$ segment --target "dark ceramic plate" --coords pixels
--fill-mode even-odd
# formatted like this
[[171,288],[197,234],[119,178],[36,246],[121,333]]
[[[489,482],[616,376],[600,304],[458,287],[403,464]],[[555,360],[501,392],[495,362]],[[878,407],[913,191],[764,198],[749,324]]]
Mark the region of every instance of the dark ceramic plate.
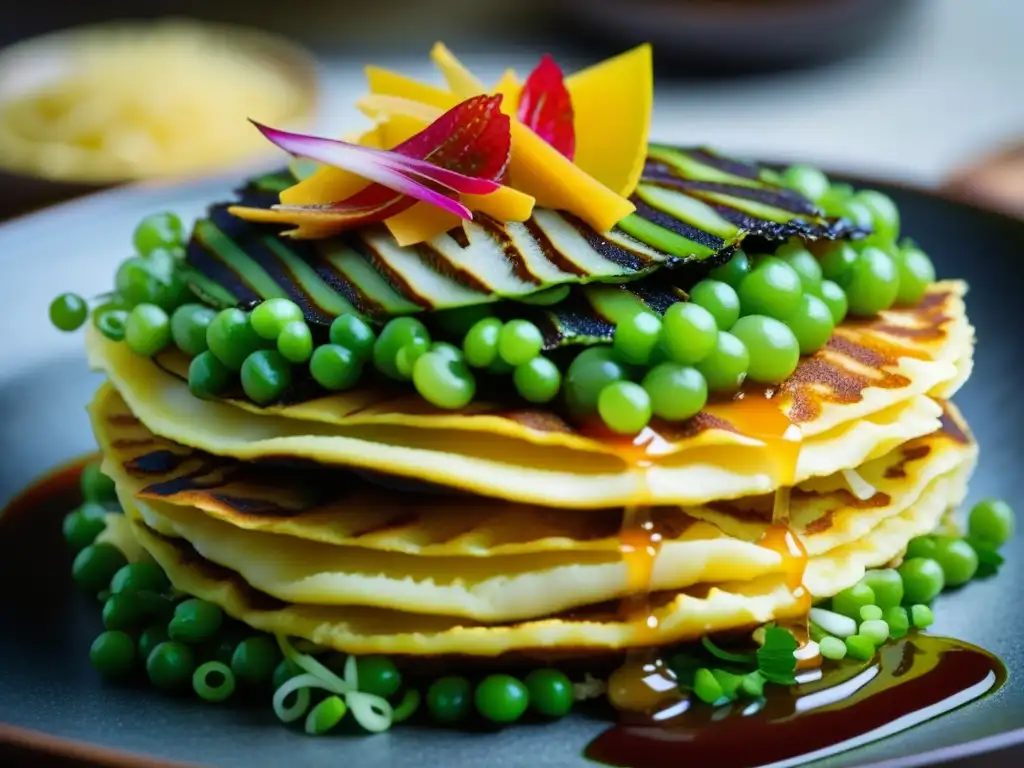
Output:
[[[220,766],[285,765],[360,766],[488,765],[496,768],[586,765],[580,751],[607,725],[578,716],[555,724],[518,727],[487,735],[403,727],[377,737],[308,738],[277,725],[268,705],[249,709],[215,709],[192,700],[164,698],[147,689],[104,687],[89,666],[86,648],[100,629],[99,605],[71,588],[68,557],[60,538],[60,508],[0,520],[0,723],[37,732],[33,734],[0,725],[0,739],[27,741],[65,751],[74,747],[53,737],[137,754],[122,758],[125,766],[163,759]],[[125,253],[132,225],[145,213],[168,207],[190,216],[231,187],[226,180],[172,190],[120,189],[16,221],[0,228],[0,361],[0,502],[5,502],[48,468],[94,449],[84,409],[99,379],[87,371],[79,336],[63,336],[45,325],[46,305],[53,293],[73,287],[89,294],[105,290],[116,263]],[[971,502],[988,495],[1005,497],[1023,513],[1024,400],[1020,394],[1024,347],[1019,328],[1024,222],[912,190],[881,185],[895,197],[904,213],[905,228],[934,258],[942,276],[961,276],[971,283],[968,306],[979,336],[974,376],[957,399],[982,445],[982,458],[971,488]],[[1024,602],[1019,596],[1024,577],[1024,537],[1008,545],[1008,561],[999,576],[941,598],[934,631],[983,646],[1005,660],[1011,679],[997,694],[896,736],[819,762],[833,768],[892,761],[891,766],[932,765],[941,761],[931,750],[975,751],[1017,740],[1012,731],[1024,724],[1024,684],[1016,673],[1024,667]],[[1024,755],[1004,756],[1005,765],[1024,765]],[[109,762],[109,757],[94,752],[86,759]],[[990,755],[976,764],[998,764]],[[0,764],[14,753],[0,751]]]

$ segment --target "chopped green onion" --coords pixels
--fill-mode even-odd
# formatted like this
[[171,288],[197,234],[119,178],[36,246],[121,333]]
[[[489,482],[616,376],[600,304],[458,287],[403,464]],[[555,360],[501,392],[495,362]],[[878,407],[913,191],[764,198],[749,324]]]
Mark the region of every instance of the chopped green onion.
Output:
[[701,642],[705,649],[713,656],[724,661],[740,664],[755,664],[757,660],[755,654],[751,653],[736,653],[727,651],[719,647],[711,640],[709,636],[702,636]]
[[392,719],[393,723],[401,723],[413,716],[419,708],[422,700],[420,692],[416,689],[411,688],[406,690],[400,703],[394,708]]
[[[283,723],[292,723],[305,715],[309,707],[311,697],[310,688],[315,687],[330,690],[322,681],[314,675],[306,673],[292,678],[284,683],[275,691],[272,701],[274,712]],[[292,693],[296,694],[293,703],[289,705],[285,702]]]
[[197,695],[204,700],[216,703],[222,702],[229,698],[235,690],[236,682],[234,674],[226,664],[218,661],[209,661],[196,668],[192,677],[193,688]]
[[889,633],[889,626],[884,620],[878,619],[870,619],[861,623],[859,630],[859,634],[869,639],[876,647],[882,645],[888,639]]
[[724,697],[730,700],[735,700],[743,681],[743,676],[734,674],[722,669],[711,669],[712,674],[721,687]]
[[883,609],[875,605],[866,605],[861,607],[860,612],[860,617],[862,621],[879,620],[883,618]]
[[852,658],[861,661],[870,661],[874,656],[876,648],[872,640],[860,634],[845,638],[845,643],[848,655]]
[[837,661],[843,659],[847,654],[848,649],[846,643],[841,639],[837,637],[828,636],[819,641],[819,651],[824,658]]
[[724,693],[720,684],[711,671],[706,668],[701,668],[696,671],[694,682],[694,693],[700,700],[708,704],[714,704],[723,698]]
[[333,695],[324,699],[309,711],[305,721],[305,732],[310,735],[319,735],[325,733],[333,728],[340,722],[347,712],[347,706],[339,695]]
[[909,630],[910,622],[907,609],[900,606],[895,606],[886,610],[884,617],[886,622],[889,626],[889,633],[891,638],[896,639],[900,638],[906,635]]
[[915,604],[910,607],[911,622],[915,628],[924,629],[931,625],[934,621],[934,616],[930,607],[922,604]]
[[744,694],[752,698],[758,698],[763,696],[765,680],[759,671],[755,671],[743,676],[741,685],[740,687]]
[[857,633],[857,622],[852,618],[837,612],[815,607],[810,609],[809,617],[812,622],[830,635],[840,638],[846,638]]

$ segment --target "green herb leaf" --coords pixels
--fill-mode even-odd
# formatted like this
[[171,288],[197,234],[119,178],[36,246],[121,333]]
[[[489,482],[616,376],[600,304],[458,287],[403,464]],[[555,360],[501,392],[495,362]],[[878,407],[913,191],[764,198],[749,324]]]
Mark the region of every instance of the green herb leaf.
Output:
[[744,665],[752,666],[757,664],[757,659],[754,653],[736,653],[725,650],[716,645],[708,636],[702,636],[701,641],[704,648],[713,656],[724,661]]
[[694,687],[696,672],[702,667],[703,662],[694,656],[687,653],[677,653],[669,658],[668,664],[673,673],[674,673],[680,688],[691,689]]
[[763,697],[765,680],[759,671],[756,670],[743,677],[740,689],[745,695],[751,698],[758,698]]
[[794,674],[797,660],[795,654],[799,646],[792,633],[779,627],[766,628],[764,644],[757,652],[757,661],[759,670],[764,679],[769,682],[782,685],[791,685],[796,683]]

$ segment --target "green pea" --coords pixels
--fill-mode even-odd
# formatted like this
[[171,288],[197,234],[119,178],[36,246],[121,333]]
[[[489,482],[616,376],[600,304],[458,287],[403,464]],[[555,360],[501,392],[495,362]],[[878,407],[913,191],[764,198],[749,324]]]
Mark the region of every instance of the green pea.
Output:
[[162,568],[155,563],[147,561],[141,561],[123,566],[113,577],[110,584],[111,594],[116,594],[126,591],[137,591],[166,592],[170,587],[170,582]]
[[143,303],[134,307],[127,317],[124,340],[131,351],[138,355],[150,357],[157,354],[169,345],[171,341],[171,335],[170,319],[165,311],[160,307],[154,304]]
[[430,350],[431,346],[427,340],[422,338],[418,338],[411,341],[400,349],[397,354],[395,360],[395,366],[400,378],[404,380],[411,380],[416,361],[424,354]]
[[934,537],[930,536],[920,536],[912,539],[908,543],[904,558],[908,559],[921,557],[932,558],[936,550],[936,543]]
[[874,223],[874,217],[870,208],[858,199],[853,196],[841,204],[832,208],[832,213],[851,222],[859,228],[863,230],[872,230]]
[[733,255],[728,262],[711,270],[709,278],[726,283],[736,290],[742,281],[750,273],[752,265],[746,253],[740,250]]
[[[750,355],[744,343],[731,333],[720,331],[717,337],[715,347],[707,357],[695,366],[705,380],[707,389],[716,392],[729,392],[737,390],[747,377],[750,363]],[[659,412],[655,407],[655,414]]]
[[615,328],[612,346],[613,350],[622,361],[629,364],[640,365],[647,364],[659,341],[662,329],[662,322],[655,314],[648,312],[640,312],[623,319]]
[[183,223],[178,216],[170,212],[162,212],[149,215],[142,219],[135,229],[133,235],[133,243],[137,252],[146,255],[157,249],[183,245],[185,238],[185,231]]
[[911,623],[914,627],[920,629],[924,629],[931,625],[934,621],[933,613],[929,606],[920,604],[910,606]]
[[743,343],[749,354],[748,378],[753,381],[766,384],[777,384],[786,380],[795,370],[799,362],[800,354],[799,340],[788,326],[774,318],[761,315],[751,315],[741,318],[734,326],[731,333]]
[[804,294],[800,298],[796,311],[786,319],[786,323],[797,338],[801,355],[810,355],[822,348],[830,340],[834,327],[832,312],[826,303],[816,296],[809,294]]
[[493,674],[486,677],[477,685],[474,695],[474,701],[477,711],[486,719],[496,723],[506,724],[516,721],[525,713],[529,703],[529,694],[525,685],[514,677],[503,674]]
[[979,565],[978,555],[968,542],[962,539],[954,537],[938,537],[935,542],[936,546],[932,558],[941,566],[945,587],[957,587],[967,583],[976,575]]
[[151,303],[158,304],[165,293],[166,286],[154,273],[150,265],[140,257],[131,257],[120,264],[115,276],[115,286],[118,294],[123,297],[129,308],[142,303]]
[[446,725],[453,725],[464,721],[469,715],[472,704],[472,691],[470,683],[466,678],[458,676],[449,676],[437,679],[429,687],[427,692],[426,701],[428,711],[435,722]]
[[101,462],[91,462],[83,468],[80,478],[80,487],[82,495],[85,501],[100,504],[116,504],[118,500],[114,481],[101,471]]
[[422,322],[415,318],[409,317],[399,317],[391,320],[385,325],[374,343],[372,357],[374,365],[379,371],[390,378],[402,380],[395,363],[398,351],[407,344],[418,338],[426,339],[429,344],[430,336]]
[[781,181],[784,186],[799,193],[812,202],[816,203],[823,198],[829,189],[829,181],[826,175],[816,168],[803,164],[789,166],[783,173]]
[[494,313],[493,306],[489,304],[479,304],[439,311],[432,313],[432,319],[445,336],[454,339],[463,339],[473,326],[482,320],[493,317]]
[[768,257],[761,261],[743,281],[737,289],[743,315],[763,315],[781,320],[785,320],[797,310],[803,289],[800,276],[790,265],[775,257]]
[[85,323],[88,317],[88,306],[86,302],[80,295],[72,293],[65,293],[56,297],[49,306],[49,318],[52,324],[61,331],[70,332],[78,329]]
[[660,347],[671,361],[684,365],[692,365],[699,362],[709,355],[715,346],[718,330],[714,317],[706,308],[690,302],[679,302],[669,307],[663,316]]
[[331,343],[350,349],[361,361],[368,361],[372,356],[376,337],[371,327],[360,318],[352,314],[343,314],[336,318],[330,326],[329,339]]
[[708,387],[703,375],[693,368],[672,363],[662,363],[649,371],[644,378],[641,385],[649,397],[650,411],[659,418],[674,422],[683,421],[697,414],[706,405],[708,394]]
[[221,629],[214,637],[204,643],[200,649],[199,658],[203,660],[215,660],[230,666],[235,650],[242,641],[252,636],[252,629],[241,623],[226,620]]
[[641,385],[626,380],[607,385],[600,395],[598,401],[598,412],[607,427],[616,433],[634,435],[648,425],[652,414],[652,398]]
[[871,316],[891,307],[895,301],[899,287],[899,276],[894,260],[886,253],[875,246],[867,246],[860,253],[851,271],[846,277],[845,289],[851,314],[862,316]]
[[388,657],[380,655],[369,655],[365,656],[357,656],[356,661],[359,690],[386,698],[393,696],[401,688],[402,678],[401,674],[395,665]]
[[249,318],[253,331],[260,337],[266,340],[276,342],[284,326],[291,322],[303,320],[304,316],[301,308],[294,302],[286,298],[275,297],[263,301],[253,309]]
[[193,673],[196,667],[194,650],[184,643],[173,640],[169,640],[159,644],[151,651],[146,661],[146,671],[151,682],[158,690],[171,691],[181,690],[190,685]]
[[876,234],[888,241],[893,242],[899,237],[900,223],[900,217],[898,209],[893,200],[883,193],[875,190],[863,190],[854,194],[854,200],[865,206],[871,214],[872,226]]
[[524,364],[540,354],[543,347],[543,337],[536,325],[525,320],[516,319],[508,322],[500,330],[498,340],[498,356],[512,367]]
[[175,607],[174,616],[171,620],[168,627],[168,634],[172,640],[190,643],[197,643],[202,642],[214,636],[220,629],[223,619],[222,609],[218,605],[196,598],[190,598],[180,603]]
[[473,367],[480,368],[486,368],[498,359],[498,341],[503,325],[497,318],[490,317],[480,320],[469,329],[463,340],[463,351],[467,363]]
[[271,682],[275,669],[282,659],[282,655],[277,643],[274,639],[267,635],[255,635],[244,640],[238,644],[231,658],[231,668],[238,680],[251,686],[265,686]]
[[518,394],[530,403],[544,403],[552,401],[560,390],[562,378],[560,370],[549,358],[538,356],[526,363],[516,367],[513,373],[513,382]]
[[107,513],[106,508],[96,503],[87,502],[64,517],[62,528],[63,535],[70,548],[76,553],[93,544],[96,538],[106,527],[105,517]]
[[1013,509],[1005,501],[998,499],[985,499],[976,504],[969,513],[968,526],[970,536],[980,541],[990,544],[996,548],[1000,547],[1012,538],[1015,530],[1015,517]]
[[81,587],[91,593],[96,593],[109,587],[112,577],[127,562],[125,556],[113,545],[106,543],[94,543],[81,550],[75,558],[72,565],[72,575],[75,582]]
[[858,258],[858,253],[849,242],[839,242],[831,244],[820,262],[824,279],[835,282],[841,286],[845,283],[847,278]]
[[275,691],[292,678],[304,673],[300,667],[289,659],[282,659],[274,670],[272,678],[272,686]]
[[190,356],[194,356],[204,352],[208,349],[207,336],[208,329],[216,314],[215,310],[202,304],[188,303],[176,308],[171,316],[171,333],[174,343],[181,351]]
[[242,388],[248,398],[258,404],[266,404],[279,400],[292,383],[292,366],[277,350],[257,350],[249,355],[243,363],[240,373]]
[[889,568],[885,569],[871,569],[866,572],[862,582],[871,588],[874,598],[873,604],[883,610],[898,606],[902,603],[904,595],[904,585],[901,576],[895,569]]
[[135,643],[129,635],[123,631],[109,630],[100,634],[92,643],[89,654],[90,662],[94,669],[104,677],[114,679],[125,676],[135,667],[136,655]]
[[917,304],[924,296],[928,288],[936,279],[935,269],[929,257],[921,250],[915,246],[898,250],[895,260],[899,277],[899,286],[896,298],[896,304],[904,306],[912,306]]
[[574,694],[572,684],[568,677],[560,671],[555,669],[537,669],[528,674],[524,681],[528,694],[529,702],[532,709],[539,714],[548,717],[563,717],[571,711],[574,701]]
[[929,558],[911,558],[903,562],[898,569],[904,584],[904,604],[910,605],[914,604],[929,603],[937,597],[945,586],[943,570],[936,560]]
[[104,337],[112,341],[118,342],[123,341],[128,314],[124,309],[111,308],[97,312],[94,316],[94,322],[96,327]]
[[306,363],[310,360],[313,350],[312,332],[304,320],[290,322],[283,326],[276,342],[278,352],[289,362],[296,364]]
[[138,655],[144,664],[155,647],[169,639],[167,632],[166,623],[150,624],[140,634],[138,640]]
[[192,677],[193,689],[199,697],[209,702],[218,703],[227,700],[233,693],[236,687],[235,676],[229,667],[218,661],[208,661],[196,668]]
[[210,350],[199,353],[190,361],[188,372],[188,386],[192,395],[199,398],[210,399],[220,396],[229,388],[233,380],[233,375],[230,369],[215,356]]
[[606,346],[595,346],[586,349],[579,353],[569,366],[564,379],[566,398],[570,411],[578,417],[597,415],[599,394],[608,384],[628,378],[626,369],[616,358],[611,348]]
[[427,352],[416,360],[413,371],[413,383],[418,393],[430,403],[440,408],[453,410],[463,408],[471,402],[476,392],[476,381],[470,369],[461,361],[453,361],[436,352]]
[[[348,348],[333,344],[326,344],[318,347],[314,350],[310,362],[310,373],[314,380],[321,386],[330,391],[340,391],[352,388],[359,380],[362,374],[362,364],[355,354]],[[395,377],[399,376],[395,370]]]
[[794,270],[800,279],[803,291],[807,293],[818,294],[823,277],[822,266],[816,257],[799,241],[791,241],[778,249],[776,256]]
[[873,589],[865,582],[861,581],[854,585],[837,593],[832,599],[832,610],[857,621],[860,617],[860,611],[863,606],[877,604]]
[[260,338],[253,329],[245,312],[236,308],[221,310],[212,320],[207,329],[207,342],[210,352],[231,371],[239,372],[247,357],[261,347],[262,343]]
[[111,630],[134,631],[144,623],[148,617],[145,602],[135,593],[130,591],[117,594],[113,594],[106,600],[102,612],[102,617],[105,628]]
[[830,280],[823,280],[819,290],[819,296],[829,309],[832,316],[834,326],[838,326],[846,317],[848,310],[848,301],[845,291],[836,283]]

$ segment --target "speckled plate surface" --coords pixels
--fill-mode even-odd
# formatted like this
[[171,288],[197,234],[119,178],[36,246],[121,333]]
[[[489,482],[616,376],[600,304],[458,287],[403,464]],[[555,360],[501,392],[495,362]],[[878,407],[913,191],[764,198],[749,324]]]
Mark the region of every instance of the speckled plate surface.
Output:
[[[0,741],[31,742],[59,752],[87,746],[121,751],[121,765],[161,764],[166,760],[217,766],[288,765],[359,766],[487,765],[496,768],[588,765],[580,753],[607,724],[577,716],[552,724],[515,727],[495,734],[472,734],[404,726],[382,736],[310,738],[276,725],[270,707],[215,709],[194,700],[165,698],[144,687],[103,686],[88,664],[87,647],[101,627],[99,605],[73,589],[69,575],[70,557],[60,541],[61,509],[41,509],[35,514],[0,520]],[[87,370],[80,335],[62,335],[48,326],[45,309],[53,294],[70,288],[89,295],[107,290],[117,262],[127,254],[131,229],[145,213],[168,208],[190,217],[231,187],[232,179],[173,188],[121,188],[0,226],[0,499],[1,506],[47,469],[94,449],[84,408],[100,379]],[[884,186],[904,211],[904,229],[932,255],[942,276],[958,276],[969,280],[968,308],[979,338],[975,373],[957,400],[980,441],[982,457],[969,497],[1002,496],[1024,513],[1024,399],[1021,395],[1024,343],[1019,327],[1024,246],[1024,222],[910,190]],[[1024,640],[1024,603],[1018,595],[1024,576],[1024,535],[1007,546],[1008,561],[999,576],[941,598],[934,631],[978,644],[1004,659],[1011,678],[999,693],[900,735],[817,763],[831,768],[882,763],[888,766],[935,765],[939,760],[930,750],[974,751],[964,744],[987,738],[982,747],[1001,746],[1024,735],[1010,733],[1024,724]],[[1022,765],[1024,755],[983,758],[970,765]],[[80,759],[113,764],[113,753],[78,752]]]

